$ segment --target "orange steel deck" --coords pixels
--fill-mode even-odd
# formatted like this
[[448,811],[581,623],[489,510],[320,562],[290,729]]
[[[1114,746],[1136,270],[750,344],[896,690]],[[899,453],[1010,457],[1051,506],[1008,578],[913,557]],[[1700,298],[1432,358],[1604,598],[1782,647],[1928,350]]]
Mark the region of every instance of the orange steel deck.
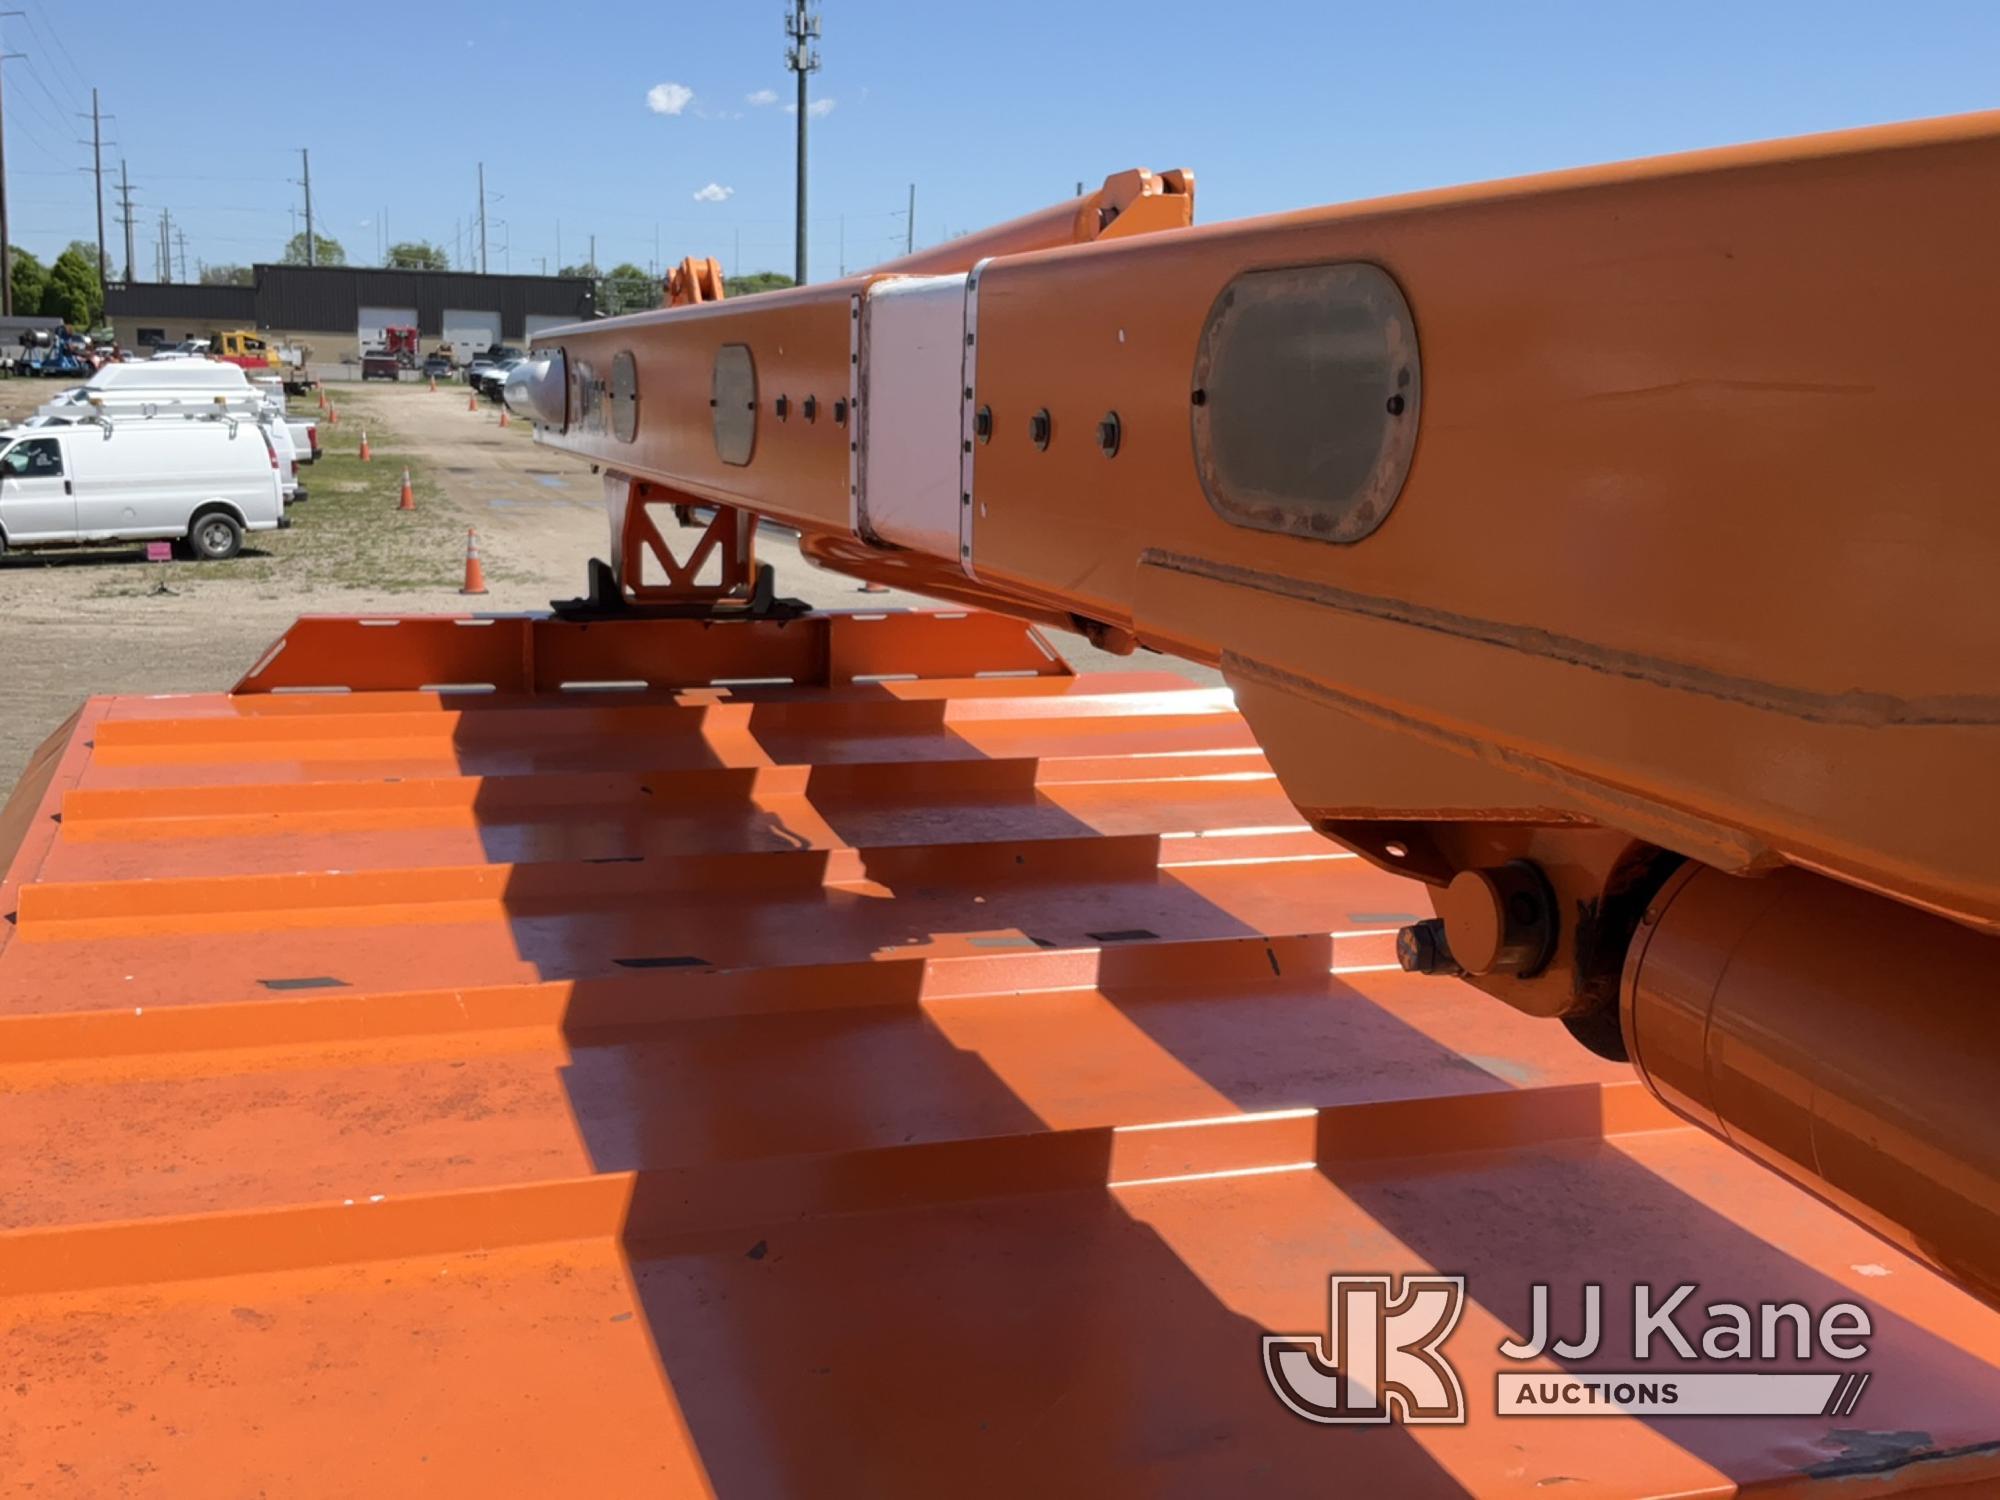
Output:
[[[35,766],[0,829],[0,1142],[0,1489],[38,1495],[896,1493],[1704,1495],[1743,1486],[1869,1494],[2000,1482],[2000,1316],[1656,1105],[1629,1071],[1457,983],[1396,972],[1391,934],[1426,898],[1304,830],[1224,693],[1158,674],[1075,677],[1018,623],[963,615],[836,617],[777,623],[305,620],[233,695],[91,700]],[[1529,1282],[1551,1281],[1565,1310],[1582,1280],[1699,1283],[1729,1299],[1862,1300],[1875,1320],[1865,1401],[1847,1419],[1498,1419],[1491,1410],[1499,1340],[1526,1333]],[[1260,1334],[1325,1329],[1329,1273],[1433,1269],[1468,1275],[1472,1307],[1448,1347],[1473,1409],[1466,1427],[1319,1428],[1288,1414],[1263,1379]],[[1629,1367],[1615,1301],[1602,1367]]]

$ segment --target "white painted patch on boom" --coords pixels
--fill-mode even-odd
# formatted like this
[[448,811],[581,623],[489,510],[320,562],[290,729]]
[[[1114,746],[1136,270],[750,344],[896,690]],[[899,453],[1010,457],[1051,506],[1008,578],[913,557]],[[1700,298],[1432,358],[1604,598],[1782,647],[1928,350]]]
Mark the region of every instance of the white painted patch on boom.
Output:
[[961,558],[961,426],[965,355],[966,275],[897,278],[871,286],[863,304],[858,521],[863,539],[905,547],[939,558]]

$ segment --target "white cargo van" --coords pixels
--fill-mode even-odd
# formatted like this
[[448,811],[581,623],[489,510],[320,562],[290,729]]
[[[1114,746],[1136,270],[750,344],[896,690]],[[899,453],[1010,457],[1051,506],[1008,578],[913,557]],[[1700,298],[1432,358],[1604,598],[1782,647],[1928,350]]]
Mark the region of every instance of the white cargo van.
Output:
[[106,421],[14,431],[0,439],[0,548],[120,540],[172,539],[197,559],[224,559],[238,552],[245,533],[286,527],[279,460],[267,433],[254,422],[216,417],[203,419]]
[[[264,429],[278,457],[284,501],[288,506],[310,498],[298,475],[298,465],[313,462],[315,455],[300,451],[297,425],[284,418],[265,415],[263,405],[254,399],[243,403],[209,404],[197,400],[177,401],[170,393],[161,400],[142,403],[114,396],[110,401],[95,396],[89,403],[66,402],[59,398],[44,405],[34,416],[17,425],[22,428],[83,425],[105,420],[130,422],[154,420],[165,422],[206,419],[220,415],[255,423]],[[316,430],[308,426],[308,437],[316,437]]]

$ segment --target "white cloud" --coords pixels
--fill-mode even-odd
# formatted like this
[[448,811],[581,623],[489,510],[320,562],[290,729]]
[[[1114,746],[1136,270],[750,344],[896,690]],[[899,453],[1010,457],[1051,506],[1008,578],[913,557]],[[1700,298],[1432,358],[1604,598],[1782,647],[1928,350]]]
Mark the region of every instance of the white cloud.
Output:
[[[812,100],[806,108],[809,118],[822,118],[830,114],[836,108],[836,101],[831,97]],[[797,105],[788,103],[784,107],[785,113],[793,115],[797,113]]]
[[692,195],[695,201],[707,203],[722,203],[733,195],[734,189],[712,181]]
[[778,103],[778,96],[775,90],[764,88],[751,93],[745,96],[746,102],[753,106],[760,107],[765,107]]
[[652,87],[646,94],[647,107],[654,113],[671,116],[679,116],[694,99],[694,91],[684,85],[673,82],[663,82]]

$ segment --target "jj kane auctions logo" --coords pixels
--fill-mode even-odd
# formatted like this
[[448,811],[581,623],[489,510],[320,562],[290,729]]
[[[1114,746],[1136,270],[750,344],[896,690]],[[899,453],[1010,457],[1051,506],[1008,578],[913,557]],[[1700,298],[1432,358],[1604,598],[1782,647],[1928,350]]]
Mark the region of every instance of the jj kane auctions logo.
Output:
[[[1815,1313],[1802,1302],[1693,1304],[1698,1288],[1690,1282],[1663,1292],[1642,1283],[1631,1288],[1631,1370],[1506,1369],[1496,1378],[1499,1415],[1844,1415],[1853,1413],[1870,1378],[1866,1371],[1717,1371],[1721,1361],[1859,1360],[1873,1329],[1866,1309],[1853,1302],[1836,1302]],[[1466,1278],[1457,1275],[1370,1275],[1332,1276],[1328,1332],[1265,1336],[1262,1349],[1266,1377],[1285,1406],[1305,1420],[1327,1424],[1462,1424],[1468,1419],[1464,1385],[1443,1348],[1466,1310]],[[1531,1287],[1531,1336],[1498,1345],[1503,1360],[1518,1363],[1589,1360],[1604,1350],[1604,1287],[1584,1285],[1580,1323],[1573,1339],[1555,1336],[1548,1285]]]

